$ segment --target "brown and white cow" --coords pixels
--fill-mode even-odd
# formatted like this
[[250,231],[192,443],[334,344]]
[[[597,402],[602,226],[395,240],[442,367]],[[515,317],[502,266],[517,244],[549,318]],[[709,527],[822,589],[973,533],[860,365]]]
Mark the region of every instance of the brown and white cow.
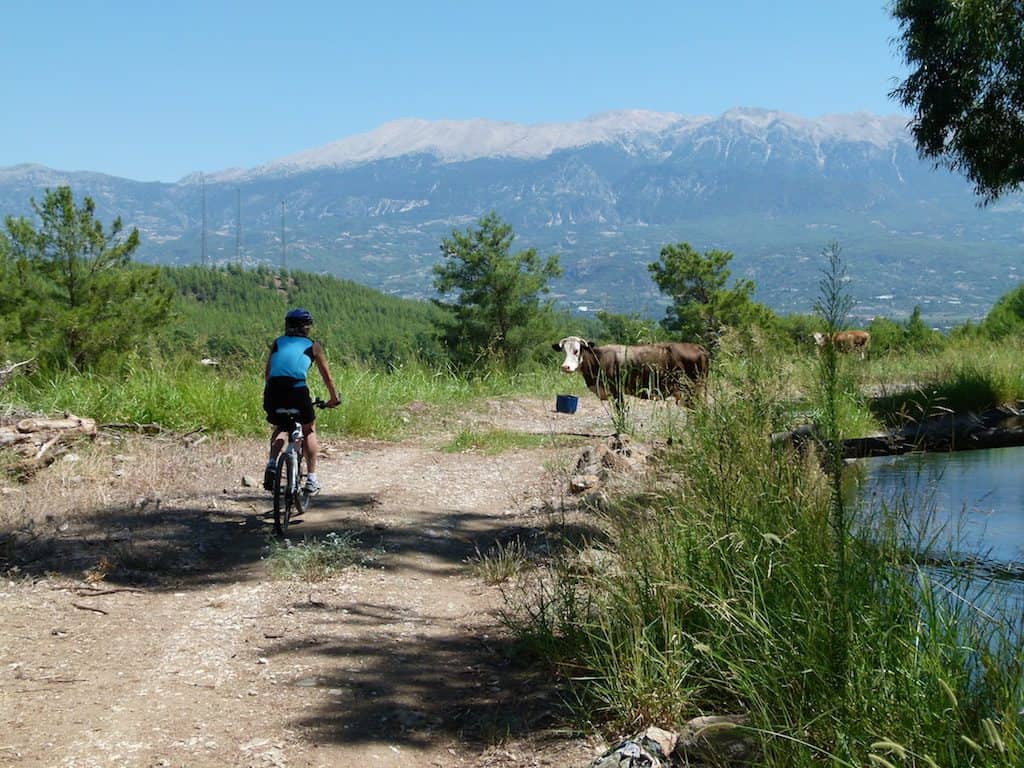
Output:
[[648,399],[674,397],[677,404],[684,400],[689,405],[694,390],[703,389],[709,368],[709,355],[702,346],[690,343],[660,343],[634,346],[616,345],[596,346],[591,342],[577,336],[569,336],[552,345],[553,349],[566,353],[561,368],[564,373],[571,374],[579,369],[588,388],[602,400],[613,398],[619,402],[627,394]]
[[[832,336],[832,341],[836,349],[841,352],[859,351],[861,359],[864,359],[870,345],[870,333],[866,331],[855,330],[837,332]],[[813,335],[818,350],[826,346],[829,340],[827,335],[816,331]]]

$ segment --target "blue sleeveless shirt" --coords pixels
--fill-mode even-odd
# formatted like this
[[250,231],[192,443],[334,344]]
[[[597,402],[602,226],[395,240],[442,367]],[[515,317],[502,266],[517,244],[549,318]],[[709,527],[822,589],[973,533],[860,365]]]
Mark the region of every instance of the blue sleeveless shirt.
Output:
[[295,387],[307,387],[306,377],[313,360],[312,348],[315,342],[305,336],[281,336],[272,344],[270,360],[269,378],[286,377],[296,380]]

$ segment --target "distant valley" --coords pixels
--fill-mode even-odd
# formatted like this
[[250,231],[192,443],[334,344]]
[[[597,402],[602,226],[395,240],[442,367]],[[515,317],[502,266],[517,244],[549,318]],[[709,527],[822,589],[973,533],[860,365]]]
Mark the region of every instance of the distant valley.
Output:
[[405,297],[428,297],[441,239],[455,228],[464,229],[492,209],[515,227],[517,247],[559,254],[566,274],[554,287],[557,301],[568,308],[662,315],[663,302],[646,269],[666,243],[688,241],[700,250],[718,248],[734,252],[733,273],[755,280],[758,298],[780,312],[810,312],[817,297],[825,247],[834,240],[842,247],[857,318],[905,317],[918,303],[930,324],[943,326],[984,315],[994,300],[1021,281],[1024,207],[1016,196],[981,210],[966,181],[919,159],[901,118],[856,114],[809,120],[767,110],[737,109],[713,118],[633,111],[610,113],[572,124],[529,126],[488,121],[395,121],[373,131],[254,168],[191,175],[175,183],[141,182],[94,173],[23,165],[0,169],[0,212],[27,216],[30,198],[62,183],[94,199],[105,222],[119,216],[143,235],[140,259],[158,263],[198,264],[203,252],[204,210],[208,262],[285,263],[288,267],[327,272]]

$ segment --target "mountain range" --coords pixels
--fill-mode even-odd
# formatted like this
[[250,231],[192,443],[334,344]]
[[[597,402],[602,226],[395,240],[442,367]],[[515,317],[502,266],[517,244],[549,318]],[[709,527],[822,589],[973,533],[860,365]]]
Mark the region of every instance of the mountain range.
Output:
[[432,295],[431,267],[440,257],[439,242],[454,229],[466,229],[492,209],[515,228],[516,246],[559,255],[566,274],[552,286],[557,302],[579,312],[603,308],[660,317],[665,302],[646,269],[666,244],[687,241],[700,250],[719,249],[733,252],[733,275],[753,278],[759,299],[781,312],[812,312],[825,262],[821,252],[833,242],[841,247],[856,321],[876,316],[905,317],[916,304],[934,326],[983,316],[995,299],[1019,282],[1024,210],[1017,195],[982,208],[966,180],[919,158],[902,117],[853,114],[808,119],[770,110],[744,108],[704,117],[640,111],[611,112],[574,123],[531,125],[483,120],[455,121],[397,120],[372,131],[250,168],[191,174],[175,183],[135,181],[92,172],[54,170],[34,164],[0,168],[0,213],[27,216],[45,189],[68,183],[77,196],[91,195],[103,220],[119,216],[142,234],[141,261],[172,263],[223,262],[270,263],[328,272],[398,295],[423,298]]

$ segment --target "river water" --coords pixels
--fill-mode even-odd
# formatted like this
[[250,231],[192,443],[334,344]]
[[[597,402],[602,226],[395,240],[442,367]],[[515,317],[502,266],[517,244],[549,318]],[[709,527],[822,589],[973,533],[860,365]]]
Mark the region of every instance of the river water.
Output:
[[947,557],[962,561],[978,561],[980,578],[991,581],[991,591],[1001,596],[1004,606],[1016,611],[1024,602],[1024,447],[942,453],[919,453],[867,459],[858,462],[865,470],[861,496],[872,509],[883,503],[905,506],[913,519],[935,536],[932,552],[940,558]]

